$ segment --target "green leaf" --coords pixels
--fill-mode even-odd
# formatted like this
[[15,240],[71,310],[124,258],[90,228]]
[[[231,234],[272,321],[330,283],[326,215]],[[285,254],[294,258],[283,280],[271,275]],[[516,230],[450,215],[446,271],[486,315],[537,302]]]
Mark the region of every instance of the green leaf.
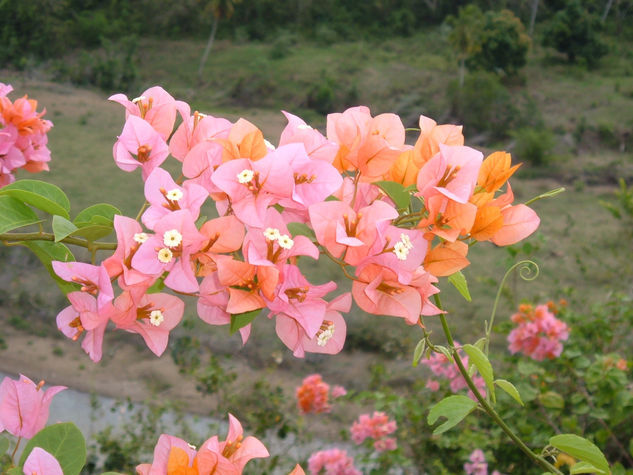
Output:
[[79,228],[81,224],[104,224],[103,218],[105,218],[105,223],[112,223],[115,215],[122,215],[121,211],[117,208],[107,203],[99,203],[101,204],[96,204],[84,209],[77,215],[73,221]]
[[80,472],[86,461],[86,447],[85,440],[80,430],[72,423],[59,423],[47,427],[38,432],[27,444],[21,456],[19,465],[23,466],[26,459],[34,447],[39,447],[45,450],[55,457],[60,464],[64,475],[79,475]]
[[550,445],[580,460],[588,463],[597,469],[605,473],[609,473],[609,465],[605,457],[598,447],[588,440],[573,434],[561,434],[552,437],[548,440]]
[[0,437],[0,456],[3,454],[5,454],[9,448],[10,442],[9,444],[9,440],[5,437]]
[[477,403],[468,397],[459,395],[454,395],[446,398],[434,405],[429,412],[427,420],[429,425],[433,425],[437,421],[439,417],[445,417],[447,420],[432,431],[434,436],[442,433],[457,425],[461,421],[476,408]]
[[112,224],[108,225],[89,225],[81,226],[69,235],[73,236],[77,236],[82,237],[91,242],[111,234],[114,228]]
[[389,181],[380,181],[372,183],[382,189],[392,200],[396,205],[397,209],[408,209],[410,202],[410,194],[405,189],[403,185],[395,182]]
[[307,237],[311,239],[316,239],[315,233],[307,224],[303,223],[296,222],[292,222],[287,224],[288,230],[293,237],[298,235],[302,235]]
[[19,180],[0,189],[0,195],[7,195],[15,198],[33,206],[52,215],[59,215],[69,219],[70,203],[67,196],[60,188],[53,184],[38,180]]
[[13,467],[6,471],[6,474],[9,475],[23,475],[23,470],[19,467]]
[[255,318],[261,311],[261,309],[257,309],[255,310],[238,314],[231,314],[230,333],[233,334],[241,328],[247,325],[252,322]]
[[544,407],[551,409],[563,409],[565,404],[563,397],[559,394],[553,391],[547,391],[547,392],[539,394],[538,399]]
[[498,379],[494,381],[497,386],[510,396],[522,406],[525,406],[522,400],[519,392],[515,386],[510,382],[506,380],[502,379]]
[[475,346],[470,344],[463,345],[463,350],[469,355],[469,364],[474,364],[485,382],[490,394],[492,401],[496,402],[494,383],[493,369],[487,357],[480,349]]
[[604,474],[605,472],[601,470],[586,462],[581,461],[574,464],[570,469],[570,475],[579,474],[593,473]]
[[34,211],[22,202],[9,196],[0,196],[0,234],[10,231],[17,228],[37,223],[41,221]]
[[30,249],[41,261],[64,294],[78,290],[77,285],[63,280],[57,276],[52,267],[51,261],[55,260],[65,262],[74,261],[75,259],[72,253],[64,244],[47,241],[22,241],[20,244]]
[[162,276],[154,282],[154,284],[147,289],[146,293],[148,294],[161,292],[165,287],[164,281],[166,277]]
[[53,215],[52,226],[53,232],[55,236],[55,242],[59,242],[77,230],[77,227],[71,222],[65,218],[58,215]]
[[532,362],[521,359],[516,367],[521,375],[528,376],[534,374],[542,374],[546,371],[541,367]]
[[433,350],[436,350],[445,356],[449,361],[454,362],[454,360],[450,350],[446,347],[441,345],[435,345]]
[[426,348],[426,339],[422,338],[424,339],[419,340],[419,341],[416,346],[414,352],[412,364],[413,367],[417,367],[422,356]]
[[485,347],[485,343],[486,343],[487,339],[486,337],[482,337],[475,342],[474,346],[483,351]]
[[465,277],[461,271],[458,271],[448,277],[448,281],[456,288],[466,301],[471,302],[472,300],[468,287],[467,282]]
[[108,472],[104,472],[100,475],[124,475],[118,472],[114,472],[110,471]]

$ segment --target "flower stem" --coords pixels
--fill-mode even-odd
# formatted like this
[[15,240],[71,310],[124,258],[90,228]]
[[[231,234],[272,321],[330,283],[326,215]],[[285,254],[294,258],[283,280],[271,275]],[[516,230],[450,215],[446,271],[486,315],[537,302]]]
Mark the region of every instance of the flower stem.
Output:
[[11,455],[11,462],[14,463],[14,458],[22,439],[22,436],[19,436],[14,449]]
[[[441,324],[451,350],[451,353],[460,372],[470,389],[483,409],[501,428],[520,449],[535,463],[542,468],[556,475],[564,475],[544,458],[534,453],[504,421],[477,388],[464,365],[455,347],[453,338],[444,313],[440,317]],[[434,297],[437,308],[443,309],[439,296],[437,293]]]
[[[31,232],[33,233],[4,233],[0,234],[0,242],[2,242],[6,245],[18,244],[23,241],[55,241],[55,236],[51,233]],[[105,250],[115,250],[118,244],[107,242],[91,242],[85,239],[71,237],[67,237],[58,242],[83,247],[92,251]]]

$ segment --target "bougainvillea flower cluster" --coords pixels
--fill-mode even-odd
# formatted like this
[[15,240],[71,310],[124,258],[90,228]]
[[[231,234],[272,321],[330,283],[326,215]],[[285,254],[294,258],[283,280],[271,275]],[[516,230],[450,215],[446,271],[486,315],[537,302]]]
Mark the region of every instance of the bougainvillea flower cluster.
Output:
[[554,312],[549,310],[554,307],[545,304],[534,307],[528,304],[521,304],[517,313],[511,315],[511,320],[517,325],[508,336],[509,349],[512,354],[520,352],[539,362],[545,359],[553,359],[559,356],[563,349],[563,341],[567,340],[569,333],[569,327],[555,316]]
[[[450,389],[455,394],[468,386],[464,378],[460,373],[456,363],[441,353],[431,353],[427,359],[424,359],[420,362],[430,369],[434,376],[444,380],[448,380]],[[478,374],[474,374],[471,378],[480,392],[485,395],[486,393],[486,385],[484,379]],[[429,379],[426,386],[433,391],[439,390],[440,384],[439,380]],[[460,350],[459,355],[465,367],[469,368],[469,359],[465,352]],[[474,394],[469,390],[469,397],[475,399]],[[460,346],[456,340],[455,342],[456,347]]]
[[217,436],[213,436],[202,444],[198,450],[187,442],[177,437],[166,434],[161,435],[154,450],[154,458],[152,464],[139,464],[136,468],[138,475],[173,474],[199,475],[214,473],[232,475],[238,475],[242,473],[247,463],[254,458],[268,457],[269,453],[262,443],[253,436],[243,437],[243,430],[239,421],[229,413],[229,428],[226,440],[220,442]]
[[341,386],[335,386],[330,389],[330,385],[323,381],[321,375],[317,374],[312,374],[303,379],[301,386],[296,389],[297,405],[302,414],[329,412],[331,408],[330,400],[340,397],[346,394],[346,390]]
[[327,450],[319,451],[311,455],[308,461],[308,468],[311,475],[361,475],[361,472],[354,465],[354,461],[352,457],[348,456],[346,451],[336,448]]
[[[111,327],[140,335],[154,354],[163,354],[171,331],[181,321],[184,310],[183,294],[196,298],[199,318],[211,325],[229,325],[232,332],[239,331],[243,344],[249,339],[253,320],[260,313],[275,321],[276,334],[297,358],[308,352],[334,354],[342,350],[347,330],[343,314],[350,310],[353,299],[365,312],[402,318],[409,325],[421,324],[420,317],[442,313],[431,301],[439,277],[451,275],[469,265],[467,254],[471,243],[488,240],[498,245],[512,244],[528,236],[538,227],[539,218],[527,205],[513,204],[514,196],[507,181],[516,169],[506,152],[496,152],[485,158],[482,153],[465,145],[461,126],[441,125],[422,115],[419,120],[420,131],[414,145],[406,145],[404,124],[396,114],[373,115],[364,105],[327,116],[326,136],[289,112],[284,112],[288,122],[275,146],[247,119],[229,120],[199,113],[155,85],[133,101],[120,93],[109,98],[125,107],[126,121],[113,148],[114,163],[124,172],[140,171],[147,203],[137,220],[117,215],[113,219],[118,244],[113,254],[95,265],[56,262],[53,266],[59,277],[76,285],[76,291],[67,294],[71,304],[57,316],[58,327],[68,337],[78,341],[94,361],[100,360],[105,329]],[[305,277],[297,261],[331,259],[352,282],[352,293],[333,294],[338,286],[333,282],[313,283]],[[200,209],[213,204],[218,217],[205,218]],[[171,156],[179,170],[172,176],[163,165]]]
[[46,111],[37,112],[37,101],[30,99],[26,96],[12,101],[6,96],[13,90],[12,86],[0,83],[0,188],[15,181],[14,170],[21,168],[33,173],[48,170],[48,163],[52,157],[47,147],[48,139],[47,134],[53,124],[48,120],[42,118]]
[[354,422],[350,429],[351,437],[356,444],[361,444],[367,439],[372,439],[374,449],[378,452],[393,450],[397,449],[397,442],[395,438],[386,436],[396,431],[397,427],[396,422],[392,420],[383,412],[375,411],[371,416],[368,414],[361,414],[358,420]]

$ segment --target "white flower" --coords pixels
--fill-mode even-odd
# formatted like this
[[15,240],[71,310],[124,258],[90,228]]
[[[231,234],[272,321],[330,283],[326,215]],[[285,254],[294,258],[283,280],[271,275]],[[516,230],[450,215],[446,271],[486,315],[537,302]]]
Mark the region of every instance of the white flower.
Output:
[[399,241],[394,246],[393,252],[399,260],[406,260],[408,256],[409,250],[403,242]]
[[166,193],[166,198],[172,201],[176,201],[180,200],[183,196],[183,192],[179,189],[176,188],[171,190]]
[[167,248],[163,248],[158,251],[158,256],[157,256],[159,261],[166,264],[167,263],[171,262],[172,258],[173,258],[173,254],[171,250]]
[[244,184],[248,183],[253,179],[254,175],[254,174],[253,170],[247,169],[242,170],[237,176],[238,180],[239,183]]
[[164,316],[161,310],[152,310],[150,314],[149,320],[151,324],[155,326],[159,326],[164,320]]
[[135,233],[133,237],[133,240],[138,243],[141,244],[145,242],[149,237],[146,233],[142,232],[140,233]]
[[333,337],[335,329],[334,323],[330,322],[326,326],[322,325],[320,330],[317,335],[317,344],[320,346],[325,346],[328,341]]
[[294,244],[294,242],[289,236],[284,234],[285,235],[281,235],[278,239],[279,246],[283,248],[288,250],[292,248]]
[[176,247],[181,244],[182,240],[182,235],[175,229],[164,232],[163,239],[164,245],[171,248]]
[[275,228],[267,228],[263,233],[266,239],[272,241],[278,240],[281,236],[279,230]]

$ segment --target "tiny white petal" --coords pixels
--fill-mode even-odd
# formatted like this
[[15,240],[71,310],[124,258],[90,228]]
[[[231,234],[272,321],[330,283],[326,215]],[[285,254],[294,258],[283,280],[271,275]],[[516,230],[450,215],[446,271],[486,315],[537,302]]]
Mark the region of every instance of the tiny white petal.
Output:
[[166,194],[167,199],[171,200],[172,201],[176,201],[180,200],[183,196],[183,192],[179,189],[176,188],[169,191]]
[[173,258],[173,254],[171,250],[167,248],[163,248],[158,251],[158,256],[157,256],[159,261],[166,264],[167,263],[171,262],[172,258]]
[[175,229],[164,232],[163,238],[163,242],[165,246],[170,247],[176,247],[181,244],[182,240],[182,235]]
[[285,235],[281,235],[278,239],[279,246],[285,249],[290,249],[294,246],[294,242],[289,236],[284,234]]
[[243,184],[248,183],[253,179],[254,175],[254,171],[249,169],[245,169],[236,175],[239,183]]
[[145,242],[149,237],[146,233],[142,232],[140,233],[135,233],[133,237],[133,240],[138,243],[141,244]]
[[164,316],[161,310],[152,310],[150,314],[149,320],[152,325],[156,326],[160,326],[160,325],[164,320]]
[[281,236],[279,230],[275,228],[270,228],[269,226],[263,233],[266,239],[269,240],[273,241],[277,240]]

